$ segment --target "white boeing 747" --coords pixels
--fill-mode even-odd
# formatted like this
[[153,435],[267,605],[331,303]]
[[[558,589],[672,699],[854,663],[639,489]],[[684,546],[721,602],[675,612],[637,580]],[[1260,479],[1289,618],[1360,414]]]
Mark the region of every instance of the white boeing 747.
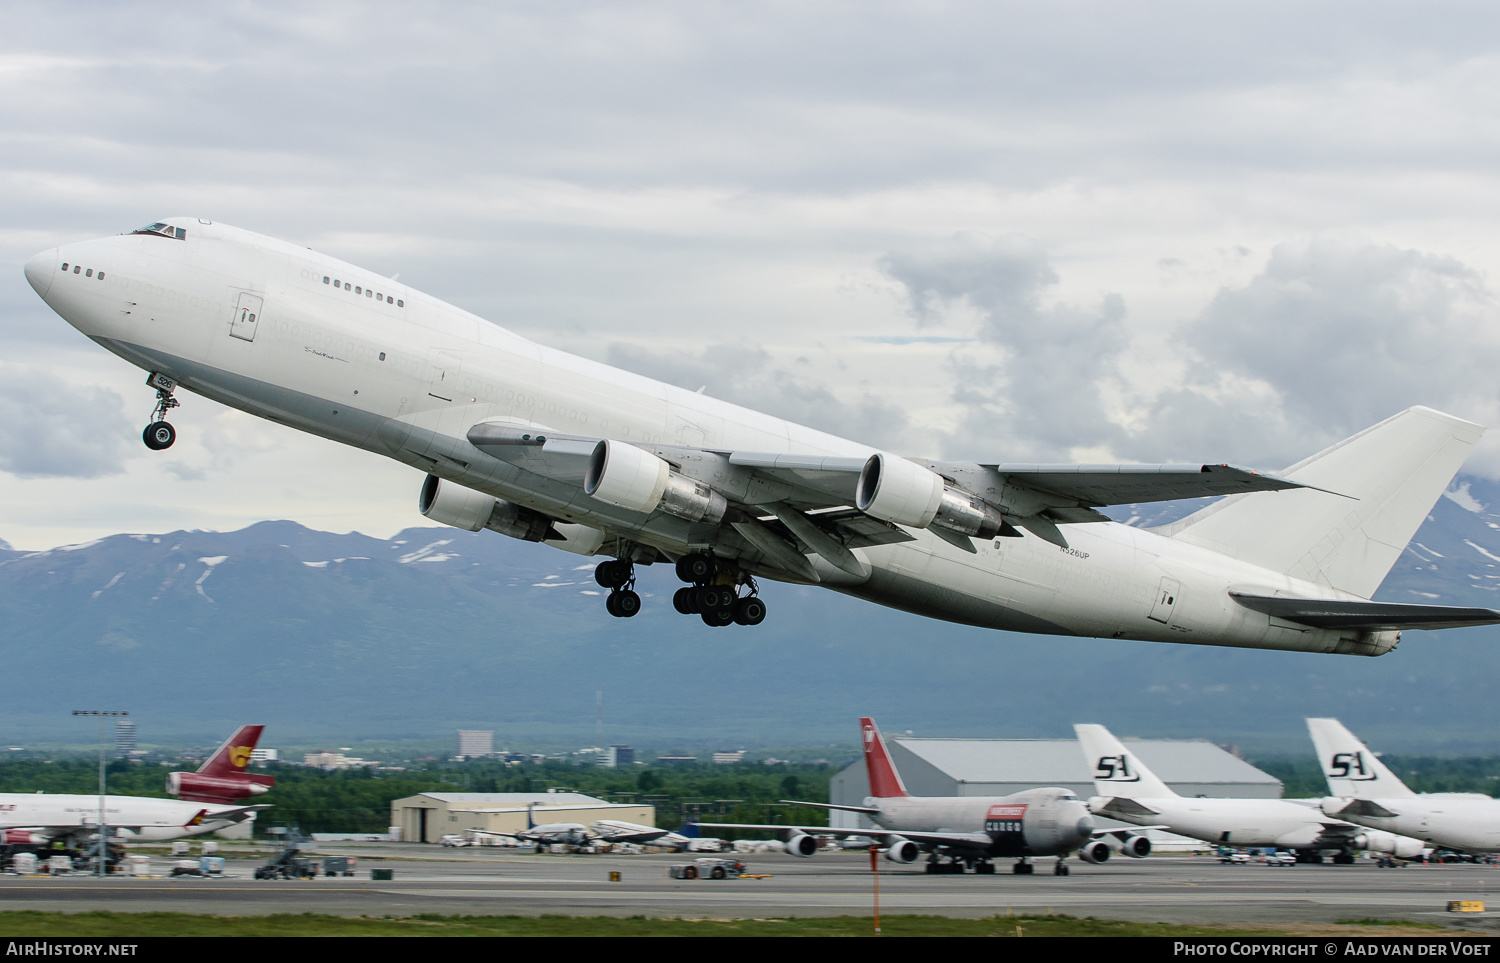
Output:
[[[154,223],[128,234],[72,243],[40,253],[25,265],[26,278],[53,311],[94,341],[147,372],[158,403],[143,438],[153,450],[172,445],[176,432],[166,420],[179,388],[304,431],[399,460],[424,473],[418,507],[429,520],[610,557],[595,569],[612,616],[631,617],[642,604],[634,588],[638,566],[668,560],[684,583],[673,606],[712,625],[757,624],[767,615],[755,577],[811,584],[937,619],[1003,630],[1375,656],[1394,649],[1402,630],[1500,623],[1495,610],[1370,602],[1371,596],[1483,431],[1479,426],[1430,409],[1411,408],[1275,476],[1221,464],[966,464],[900,456],[539,345],[389,278],[302,247],[187,216]],[[1096,509],[1108,505],[1229,495],[1175,524],[1147,531],[1111,522]]]
[[1364,744],[1336,719],[1308,718],[1307,723],[1332,796],[1322,801],[1322,809],[1328,815],[1372,828],[1408,835],[1445,849],[1472,854],[1500,853],[1500,801],[1481,793],[1415,793],[1400,780]]
[[1137,825],[1152,825],[1176,834],[1228,847],[1272,847],[1296,850],[1298,862],[1322,863],[1323,851],[1332,850],[1334,863],[1353,863],[1356,851],[1366,850],[1407,858],[1418,856],[1424,847],[1419,840],[1382,831],[1367,829],[1325,814],[1312,799],[1304,803],[1284,799],[1180,797],[1102,725],[1080,724],[1074,727],[1099,793],[1087,803],[1094,814]]

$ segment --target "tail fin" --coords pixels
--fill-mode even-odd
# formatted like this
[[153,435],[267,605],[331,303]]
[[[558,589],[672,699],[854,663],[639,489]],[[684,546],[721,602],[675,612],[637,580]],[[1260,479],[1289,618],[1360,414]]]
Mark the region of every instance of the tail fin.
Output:
[[1370,599],[1484,431],[1483,427],[1425,407],[1412,407],[1301,462],[1284,472],[1284,477],[1321,489],[1253,493],[1231,496],[1158,531],[1166,535],[1286,574]]
[[1356,737],[1336,719],[1308,718],[1307,724],[1332,796],[1372,799],[1410,797],[1416,794],[1406,786]]
[[1102,725],[1075,724],[1075,731],[1094,779],[1096,793],[1102,796],[1120,796],[1139,799],[1172,797],[1178,795],[1127,750],[1119,740]]
[[860,720],[865,758],[871,795],[877,798],[905,797],[909,795],[889,756],[885,743],[876,725],[871,718],[865,717]]
[[241,726],[197,771],[199,774],[218,777],[242,775],[250,762],[252,753],[262,733],[264,726],[260,725]]

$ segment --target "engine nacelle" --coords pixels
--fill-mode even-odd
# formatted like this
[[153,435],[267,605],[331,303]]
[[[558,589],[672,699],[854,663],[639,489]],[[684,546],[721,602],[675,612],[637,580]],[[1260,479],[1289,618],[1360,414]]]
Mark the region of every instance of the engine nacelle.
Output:
[[585,474],[584,489],[587,494],[609,505],[646,514],[659,510],[688,521],[716,524],[722,520],[727,509],[727,501],[709,486],[672,470],[670,465],[660,458],[633,445],[611,440],[602,440],[596,445]]
[[855,503],[859,510],[882,520],[919,529],[931,524],[943,502],[945,483],[941,476],[906,459],[884,453],[876,453],[868,459],[858,479]]
[[532,542],[542,541],[551,531],[551,519],[543,514],[428,474],[424,480],[419,496],[419,511],[425,517],[437,522],[470,531],[486,528],[504,535]]
[[786,851],[792,855],[803,858],[811,857],[817,852],[818,846],[817,842],[812,836],[802,833],[795,833],[786,841]]
[[1121,850],[1122,854],[1131,858],[1145,858],[1151,854],[1151,844],[1149,839],[1142,835],[1131,835],[1124,840]]
[[28,830],[18,829],[12,829],[1,832],[0,837],[6,845],[45,845],[48,841],[48,837]]
[[1423,841],[1379,830],[1367,830],[1355,838],[1354,847],[1401,858],[1415,858],[1420,856],[1426,845]]
[[208,776],[197,773],[172,772],[167,775],[167,790],[169,794],[190,801],[229,804],[257,795],[267,793],[275,784],[275,777],[258,774],[248,774],[234,777]]
[[1005,520],[1001,513],[979,497],[959,489],[945,487],[942,494],[940,506],[930,525],[939,526],[966,535],[988,540],[1000,533],[1005,526]]
[[920,854],[918,846],[911,841],[898,837],[893,837],[889,844],[885,856],[887,860],[900,864],[909,864],[915,861]]
[[1086,862],[1092,864],[1101,864],[1107,862],[1111,853],[1109,845],[1102,840],[1095,840],[1086,844],[1080,851],[1079,856]]

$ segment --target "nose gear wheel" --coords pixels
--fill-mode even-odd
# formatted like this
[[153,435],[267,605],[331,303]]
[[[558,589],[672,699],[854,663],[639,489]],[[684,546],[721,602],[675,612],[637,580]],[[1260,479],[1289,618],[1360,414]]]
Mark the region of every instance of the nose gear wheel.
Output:
[[154,451],[164,450],[172,446],[176,438],[175,428],[165,420],[167,413],[172,409],[180,406],[180,402],[174,397],[176,382],[160,373],[154,372],[148,377],[147,385],[156,389],[156,403],[152,411],[150,422],[143,432],[143,441],[148,448]]

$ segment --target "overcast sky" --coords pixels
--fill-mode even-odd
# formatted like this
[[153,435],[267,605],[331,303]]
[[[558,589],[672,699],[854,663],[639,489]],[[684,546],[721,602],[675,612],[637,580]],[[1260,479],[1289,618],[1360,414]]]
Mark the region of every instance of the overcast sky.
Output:
[[[174,449],[152,454],[138,440],[153,400],[142,373],[90,344],[41,304],[20,273],[28,256],[61,242],[124,231],[167,215],[199,215],[308,245],[405,281],[532,338],[904,453],[992,460],[1227,460],[1275,470],[1411,404],[1429,404],[1500,428],[1500,317],[1494,268],[1500,255],[1500,9],[1491,4],[694,3],[3,4],[0,17],[0,539],[41,549],[123,530],[232,529],[266,517],[383,536],[417,521],[415,471],[185,396]],[[1500,430],[1472,458],[1469,471],[1500,478]]]

